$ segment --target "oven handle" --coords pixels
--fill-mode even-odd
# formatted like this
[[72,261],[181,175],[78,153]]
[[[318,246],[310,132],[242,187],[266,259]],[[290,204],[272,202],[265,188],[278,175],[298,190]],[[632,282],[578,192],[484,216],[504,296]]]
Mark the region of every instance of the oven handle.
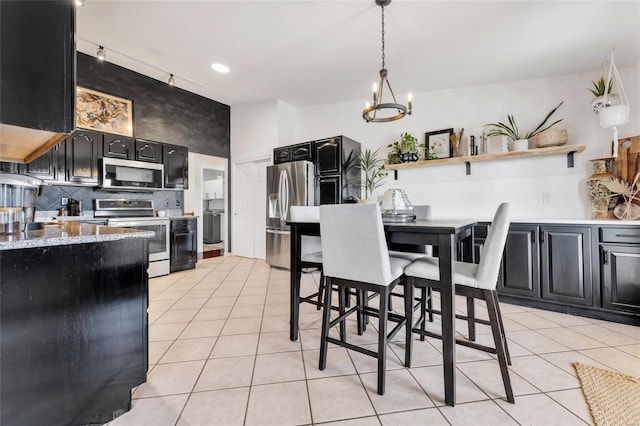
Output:
[[170,224],[170,220],[156,220],[134,221],[117,221],[107,220],[108,226],[115,227],[131,227],[148,226],[163,225],[168,227]]

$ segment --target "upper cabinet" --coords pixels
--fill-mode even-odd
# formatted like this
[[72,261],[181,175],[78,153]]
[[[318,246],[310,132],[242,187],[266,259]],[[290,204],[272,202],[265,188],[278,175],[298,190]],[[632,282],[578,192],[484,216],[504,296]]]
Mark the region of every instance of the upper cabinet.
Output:
[[102,134],[102,156],[105,157],[122,159],[127,160],[133,160],[135,156],[134,144],[132,138],[111,134]]
[[98,185],[98,154],[99,148],[98,139],[99,135],[97,132],[85,130],[77,130],[70,135],[66,141],[66,182],[93,185]]
[[135,160],[156,163],[162,163],[163,160],[162,155],[162,144],[157,142],[148,141],[139,139],[135,139]]
[[74,129],[75,84],[76,86],[75,6],[73,1],[1,1],[0,6],[0,88],[1,95],[0,110],[0,132],[2,136],[2,148],[0,158],[17,162],[29,162],[52,147]]
[[162,149],[163,153],[164,175],[164,188],[171,189],[188,189],[188,149],[187,147],[163,144]]

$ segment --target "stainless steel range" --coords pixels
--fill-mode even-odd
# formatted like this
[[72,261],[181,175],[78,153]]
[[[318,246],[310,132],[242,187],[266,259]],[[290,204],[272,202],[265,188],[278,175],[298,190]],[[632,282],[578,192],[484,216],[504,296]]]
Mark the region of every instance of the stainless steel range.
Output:
[[170,219],[163,217],[155,217],[155,213],[153,200],[106,199],[95,199],[94,217],[106,219],[108,226],[147,230],[155,232],[155,236],[149,239],[149,262],[148,273],[150,278],[170,274],[170,246],[169,241]]

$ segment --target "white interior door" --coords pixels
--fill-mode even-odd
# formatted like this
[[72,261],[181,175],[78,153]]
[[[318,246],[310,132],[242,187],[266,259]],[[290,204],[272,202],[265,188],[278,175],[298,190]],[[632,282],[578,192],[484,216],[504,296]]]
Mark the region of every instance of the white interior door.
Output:
[[233,214],[233,227],[234,231],[232,235],[233,241],[232,250],[235,255],[246,257],[264,259],[266,252],[266,239],[265,235],[266,217],[266,167],[271,164],[271,158],[248,162],[234,164],[234,196],[232,201],[234,205]]

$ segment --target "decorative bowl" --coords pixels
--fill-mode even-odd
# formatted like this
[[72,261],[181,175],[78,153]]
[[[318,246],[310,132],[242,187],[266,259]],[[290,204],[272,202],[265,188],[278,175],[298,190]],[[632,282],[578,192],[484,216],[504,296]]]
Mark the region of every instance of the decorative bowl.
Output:
[[536,135],[531,139],[535,147],[540,148],[548,147],[553,146],[560,146],[566,144],[568,140],[568,135],[566,129],[550,129]]

